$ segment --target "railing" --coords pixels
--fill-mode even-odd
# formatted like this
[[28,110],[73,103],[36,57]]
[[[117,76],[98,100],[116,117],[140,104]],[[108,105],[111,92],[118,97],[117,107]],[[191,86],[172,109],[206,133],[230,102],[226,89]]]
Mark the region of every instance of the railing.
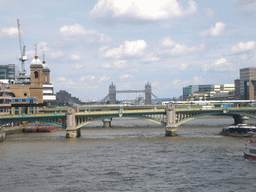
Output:
[[[157,107],[154,108],[148,109],[137,109],[133,110],[131,109],[127,110],[123,108],[117,109],[119,110],[101,111],[91,111],[75,112],[76,116],[99,115],[105,115],[110,114],[108,115],[115,114],[138,114],[149,113],[154,114],[155,112],[158,113],[165,113],[166,109],[157,109]],[[256,107],[222,107],[204,108],[204,109],[200,107],[196,108],[190,108],[189,106],[186,108],[177,108],[175,109],[177,113],[182,112],[191,112],[196,111],[194,112],[201,111],[220,111],[224,110],[235,111],[235,110],[242,111],[250,111],[255,110],[256,113]],[[3,115],[5,114],[0,115],[0,119],[6,118],[10,118],[29,117],[41,117],[52,116],[50,117],[58,116],[58,117],[67,115],[66,114],[66,112],[62,112],[61,111],[57,112],[46,113],[28,114],[19,114],[13,115],[7,114],[9,115]]]

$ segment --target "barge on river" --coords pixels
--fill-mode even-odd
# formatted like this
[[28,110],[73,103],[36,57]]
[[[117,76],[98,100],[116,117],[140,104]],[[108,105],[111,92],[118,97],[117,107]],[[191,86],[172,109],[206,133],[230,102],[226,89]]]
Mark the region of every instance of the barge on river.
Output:
[[239,125],[235,125],[229,126],[225,128],[224,127],[220,134],[226,136],[243,137],[255,137],[256,135],[256,127],[254,126],[249,125],[245,124],[237,124]]
[[256,144],[251,138],[250,140],[246,142],[245,146],[244,157],[247,158],[251,159],[256,160]]

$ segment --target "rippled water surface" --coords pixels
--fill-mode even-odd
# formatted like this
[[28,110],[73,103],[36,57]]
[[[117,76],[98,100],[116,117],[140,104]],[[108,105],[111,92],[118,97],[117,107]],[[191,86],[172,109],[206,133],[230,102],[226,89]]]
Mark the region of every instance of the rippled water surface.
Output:
[[6,141],[0,143],[0,191],[255,191],[256,185],[256,161],[246,160],[243,156],[243,149],[246,138],[236,138],[220,136],[219,133],[223,126],[233,123],[233,119],[211,117],[210,119],[200,119],[186,124],[178,128],[178,137],[165,137],[165,127],[153,127],[157,125],[146,121],[131,119],[114,119],[112,123],[113,127],[108,129],[101,128],[103,122],[96,122],[83,129],[81,138],[65,139],[65,130],[51,133],[39,133],[7,135]]

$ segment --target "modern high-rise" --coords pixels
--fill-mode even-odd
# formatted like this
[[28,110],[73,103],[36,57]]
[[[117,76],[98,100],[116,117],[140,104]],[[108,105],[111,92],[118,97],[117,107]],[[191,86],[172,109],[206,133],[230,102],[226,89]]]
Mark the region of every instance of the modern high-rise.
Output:
[[187,99],[189,95],[199,91],[199,85],[190,85],[186,87],[183,87],[183,100],[187,100]]
[[246,68],[240,69],[240,85],[235,87],[237,88],[235,89],[239,89],[240,97],[240,99],[245,100],[255,100],[256,90],[255,91],[256,81],[256,67],[248,67],[250,68]]
[[4,80],[2,79],[11,80],[11,79],[14,80],[15,78],[15,64],[8,64],[6,65],[0,65],[0,79],[1,79]]

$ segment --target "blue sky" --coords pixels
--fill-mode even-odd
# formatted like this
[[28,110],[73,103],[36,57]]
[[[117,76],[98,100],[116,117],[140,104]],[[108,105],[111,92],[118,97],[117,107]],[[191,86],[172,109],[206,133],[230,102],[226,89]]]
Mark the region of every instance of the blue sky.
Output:
[[[38,44],[38,56],[42,60],[44,50],[46,57],[46,61],[51,71],[51,81],[55,87],[55,91],[66,90],[82,100],[99,100],[108,94],[108,86],[113,82],[118,90],[139,89],[144,89],[145,83],[149,81],[152,85],[152,92],[159,97],[179,97],[182,93],[182,87],[194,84],[219,84],[234,83],[234,79],[239,78],[239,68],[255,67],[256,35],[256,0],[160,0],[156,1],[138,0],[39,0],[0,0],[0,64],[16,64],[20,69],[19,56],[19,45],[17,29],[17,18],[21,22],[22,40],[25,44],[28,59],[25,70],[29,71],[29,65],[34,55],[34,44]],[[122,95],[117,99],[130,99],[136,96]]]

